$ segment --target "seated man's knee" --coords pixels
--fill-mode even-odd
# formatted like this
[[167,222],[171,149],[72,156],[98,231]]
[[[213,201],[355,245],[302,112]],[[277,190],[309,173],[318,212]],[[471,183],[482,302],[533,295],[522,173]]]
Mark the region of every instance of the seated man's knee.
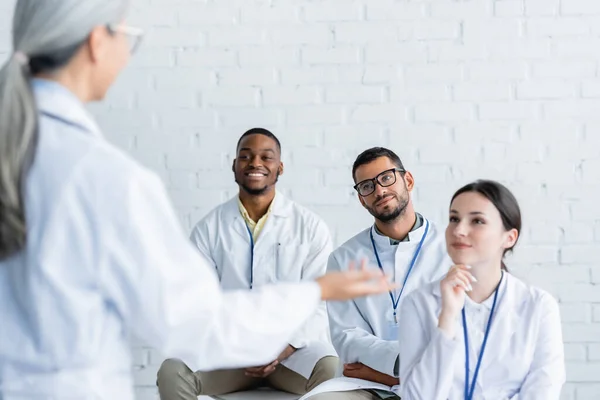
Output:
[[308,381],[307,386],[307,392],[313,389],[322,383],[335,377],[339,367],[339,358],[332,356],[328,356],[320,359],[316,364]]
[[185,363],[178,359],[172,358],[170,359],[166,359],[161,365],[158,371],[157,376],[157,384],[159,385],[161,381],[170,380],[180,375],[185,372],[189,371],[189,369]]
[[319,360],[316,365],[321,372],[322,375],[328,379],[331,379],[335,377],[337,372],[340,367],[340,361],[338,357],[332,356],[328,356]]

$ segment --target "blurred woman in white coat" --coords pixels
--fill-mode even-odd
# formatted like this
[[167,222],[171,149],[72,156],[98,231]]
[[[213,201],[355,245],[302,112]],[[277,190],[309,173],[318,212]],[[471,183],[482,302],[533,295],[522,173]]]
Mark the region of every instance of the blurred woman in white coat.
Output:
[[504,254],[516,245],[521,229],[521,215],[517,201],[508,189],[495,181],[477,181],[460,188],[452,198],[446,235],[448,253],[455,264],[441,281],[426,286],[412,293],[403,304],[400,325],[400,395],[403,400],[470,400],[475,399],[498,400],[558,400],[565,380],[564,349],[558,304],[552,296],[543,290],[526,284],[509,273],[503,261]]
[[318,309],[321,300],[343,299],[390,290],[383,276],[362,270],[323,276],[316,281],[264,287],[252,292],[240,291],[223,294],[214,271],[197,252],[181,228],[160,179],[108,143],[83,104],[102,99],[140,40],[141,31],[125,24],[128,0],[17,0],[13,23],[14,53],[0,71],[0,316],[0,398],[7,400],[28,398],[43,399],[133,399],[131,364],[128,337],[131,332],[166,355],[183,359],[198,370],[252,366],[271,361],[283,350],[296,330]]

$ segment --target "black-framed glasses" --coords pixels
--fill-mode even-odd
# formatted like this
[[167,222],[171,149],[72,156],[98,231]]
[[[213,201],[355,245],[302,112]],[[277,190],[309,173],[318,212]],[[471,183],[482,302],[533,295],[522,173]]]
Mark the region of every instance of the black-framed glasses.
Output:
[[360,195],[364,197],[368,196],[374,192],[378,183],[382,187],[387,187],[392,185],[396,183],[396,172],[400,173],[405,172],[405,169],[393,168],[379,173],[375,178],[364,180],[356,184],[354,188]]
[[141,42],[144,35],[144,31],[142,29],[125,25],[115,24],[110,24],[106,27],[108,27],[109,31],[113,33],[119,32],[124,34],[128,37],[130,46],[130,53],[134,54],[138,48]]

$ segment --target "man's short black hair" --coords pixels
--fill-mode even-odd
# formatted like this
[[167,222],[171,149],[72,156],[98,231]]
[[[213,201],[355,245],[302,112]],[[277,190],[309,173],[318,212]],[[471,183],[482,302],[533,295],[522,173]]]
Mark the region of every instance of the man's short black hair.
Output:
[[277,148],[281,154],[281,146],[280,142],[276,136],[270,131],[264,128],[256,127],[246,131],[240,138],[238,141],[236,148],[236,152],[238,151],[242,140],[246,137],[251,135],[258,134],[266,136],[272,139],[276,142]]
[[357,169],[361,166],[369,163],[380,157],[386,157],[391,160],[394,165],[399,169],[404,170],[404,167],[401,160],[398,155],[391,150],[381,147],[373,147],[362,152],[356,159],[353,165],[352,172],[353,180],[356,182],[355,174]]

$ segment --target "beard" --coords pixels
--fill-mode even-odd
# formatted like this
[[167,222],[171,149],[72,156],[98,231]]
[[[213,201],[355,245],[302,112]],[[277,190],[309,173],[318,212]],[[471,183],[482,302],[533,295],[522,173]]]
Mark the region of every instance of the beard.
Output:
[[378,220],[384,223],[390,223],[400,218],[405,214],[409,201],[409,194],[405,179],[402,179],[404,189],[403,194],[394,193],[394,192],[386,196],[378,196],[375,200],[373,204],[375,204],[380,201],[387,197],[393,197],[398,201],[398,205],[391,209],[389,205],[387,209],[380,212],[376,211],[376,206],[365,206],[371,215]]
[[244,184],[238,182],[238,185],[245,191],[251,195],[255,196],[259,196],[264,194],[265,193],[266,193],[269,188],[269,185],[267,185],[262,188],[251,188],[247,186]]
[[277,173],[273,182],[269,184],[269,183],[265,184],[265,186],[260,188],[252,187],[250,187],[244,183],[239,180],[236,174],[235,181],[245,192],[246,192],[251,195],[256,196],[260,196],[266,193],[270,188],[270,187],[275,185],[278,181],[279,176]]
[[[393,195],[389,195],[385,197],[389,197],[392,196],[398,200],[398,205],[393,208],[384,209],[383,211],[379,212],[373,207],[366,207],[370,214],[378,220],[384,223],[389,223],[396,220],[405,214],[408,204],[409,200],[407,195],[403,196]],[[382,197],[377,199],[376,198],[376,202],[381,200],[384,198]]]

